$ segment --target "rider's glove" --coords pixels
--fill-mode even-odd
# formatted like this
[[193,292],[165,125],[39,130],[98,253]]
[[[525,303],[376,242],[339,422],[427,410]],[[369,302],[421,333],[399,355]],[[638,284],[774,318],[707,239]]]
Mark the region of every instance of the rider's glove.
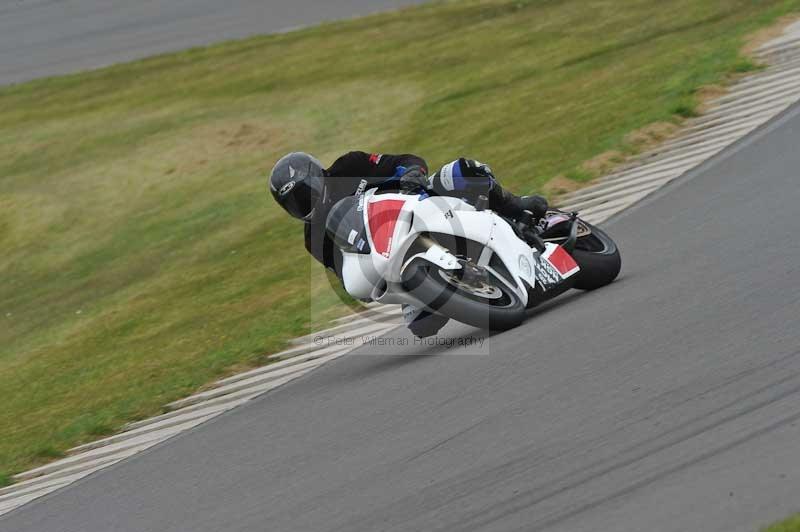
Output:
[[420,189],[427,190],[428,186],[428,179],[425,171],[422,167],[414,165],[407,168],[399,175],[400,189],[405,192],[410,192],[419,191]]
[[525,196],[519,197],[519,206],[521,211],[528,210],[533,214],[534,219],[538,220],[546,215],[548,207],[548,202],[544,197],[536,195],[531,196]]

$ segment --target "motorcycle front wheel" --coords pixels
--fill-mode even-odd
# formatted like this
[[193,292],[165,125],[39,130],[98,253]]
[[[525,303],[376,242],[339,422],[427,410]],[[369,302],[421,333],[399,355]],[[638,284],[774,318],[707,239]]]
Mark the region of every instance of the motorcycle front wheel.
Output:
[[525,306],[516,293],[499,280],[489,271],[484,281],[467,283],[459,279],[456,273],[439,268],[431,264],[426,263],[411,267],[411,273],[403,283],[406,290],[418,300],[426,306],[427,310],[479,328],[498,331],[511,329],[521,324],[525,317]]

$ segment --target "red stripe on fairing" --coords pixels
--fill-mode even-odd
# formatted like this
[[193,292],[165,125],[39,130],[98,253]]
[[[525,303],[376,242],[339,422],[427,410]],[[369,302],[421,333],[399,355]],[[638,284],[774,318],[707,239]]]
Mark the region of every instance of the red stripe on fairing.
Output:
[[565,275],[575,270],[578,266],[574,259],[560,246],[557,246],[549,255],[545,257],[559,272],[560,274]]
[[403,200],[381,200],[368,204],[368,220],[373,247],[373,249],[385,257],[388,257],[391,250],[392,237],[401,210],[405,203]]

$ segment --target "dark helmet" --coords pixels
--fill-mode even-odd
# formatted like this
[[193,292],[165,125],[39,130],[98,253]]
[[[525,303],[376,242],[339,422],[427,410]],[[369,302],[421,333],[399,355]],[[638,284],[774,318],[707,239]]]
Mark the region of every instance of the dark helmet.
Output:
[[270,180],[270,190],[275,199],[291,216],[303,220],[308,220],[312,217],[316,204],[322,193],[324,170],[320,162],[315,158],[308,154],[300,152],[293,152],[280,159],[271,171]]

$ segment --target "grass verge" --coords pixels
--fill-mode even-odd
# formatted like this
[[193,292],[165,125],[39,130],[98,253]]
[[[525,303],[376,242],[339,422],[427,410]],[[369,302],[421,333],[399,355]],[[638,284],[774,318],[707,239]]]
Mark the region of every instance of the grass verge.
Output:
[[426,156],[433,166],[463,154],[491,162],[503,182],[522,194],[538,191],[555,176],[584,182],[594,176],[581,165],[602,153],[630,154],[637,149],[627,135],[652,123],[671,124],[696,112],[698,87],[719,83],[748,64],[739,54],[745,35],[800,7],[800,0],[466,0],[450,1],[279,35],[253,38],[0,89],[0,391],[0,479],[60,455],[71,446],[114,431],[127,421],[144,417],[227,372],[263,361],[263,356],[340,311],[336,298],[304,253],[301,228],[269,201],[263,175],[279,155],[294,148],[309,151],[329,162],[343,150],[412,151]]
[[774,524],[766,528],[762,529],[762,532],[800,532],[800,514],[797,514],[783,521]]

